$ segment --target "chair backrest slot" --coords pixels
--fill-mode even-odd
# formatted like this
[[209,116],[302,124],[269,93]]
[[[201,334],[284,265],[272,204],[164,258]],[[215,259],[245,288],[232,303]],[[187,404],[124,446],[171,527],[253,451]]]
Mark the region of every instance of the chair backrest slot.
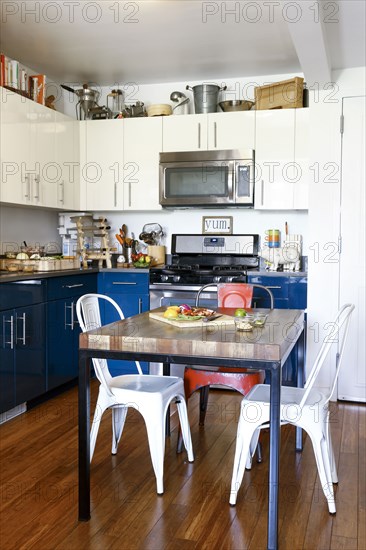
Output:
[[[119,306],[114,300],[107,296],[99,294],[86,294],[79,298],[76,305],[76,311],[78,319],[82,332],[98,329],[102,326],[99,303],[99,301],[103,300],[110,303],[115,309],[121,321],[125,318],[123,312]],[[93,359],[93,364],[96,375],[99,381],[106,389],[110,394],[109,385],[112,379],[108,367],[108,362],[104,359]],[[138,373],[142,375],[143,373],[139,362],[135,361],[136,366]]]

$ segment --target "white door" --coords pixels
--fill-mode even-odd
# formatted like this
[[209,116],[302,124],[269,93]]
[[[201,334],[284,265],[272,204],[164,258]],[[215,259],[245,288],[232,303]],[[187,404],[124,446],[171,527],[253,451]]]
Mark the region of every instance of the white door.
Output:
[[30,163],[30,143],[29,100],[19,95],[0,87],[0,98],[1,122],[0,131],[1,163],[0,200],[3,202],[13,204],[28,204],[30,194],[27,173]]
[[159,155],[162,145],[162,117],[150,117],[146,118],[128,118],[124,120],[124,210],[161,210],[161,206],[159,203]]
[[255,209],[270,209],[274,210],[293,209],[294,162],[295,158],[295,109],[288,109],[284,110],[265,110],[256,112],[256,136],[255,159],[256,167],[255,190]]
[[56,161],[58,169],[57,188],[57,203],[60,208],[69,210],[78,209],[79,205],[79,154],[77,121],[61,113],[55,112],[55,127]]
[[207,150],[207,114],[197,114],[195,115],[175,115],[163,117],[163,146],[162,151],[167,152],[192,151]]
[[338,399],[366,402],[365,335],[365,262],[366,249],[365,234],[365,123],[365,97],[352,97],[343,99],[344,131],[342,139],[341,196],[341,236],[342,242],[340,258],[340,288],[339,295],[340,305],[347,303],[353,303],[356,307],[351,320],[348,340],[346,346],[343,366],[340,372],[338,384]]
[[99,211],[123,209],[123,127],[124,121],[119,119],[111,120],[94,120],[86,122],[86,164],[81,167],[81,173],[83,178],[86,183],[86,209]]
[[255,111],[245,112],[213,113],[208,114],[208,150],[223,149],[240,149],[253,150],[255,147]]

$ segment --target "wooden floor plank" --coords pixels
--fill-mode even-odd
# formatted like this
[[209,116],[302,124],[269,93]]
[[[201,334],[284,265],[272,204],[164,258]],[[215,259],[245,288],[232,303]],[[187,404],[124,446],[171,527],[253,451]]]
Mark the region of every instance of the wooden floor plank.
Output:
[[[268,431],[262,432],[263,462],[245,474],[236,507],[230,507],[228,503],[235,445],[237,422],[241,398],[236,392],[210,391],[210,403],[205,427],[198,426],[198,395],[193,396],[188,405],[196,459],[192,465],[187,462],[186,453],[176,455],[177,415],[172,416],[172,436],[167,439],[164,474],[165,494],[158,497],[143,420],[135,410],[129,413],[118,453],[111,457],[111,414],[107,411],[101,425],[91,469],[92,499],[92,519],[88,522],[77,522],[77,390],[73,389],[0,426],[0,550],[56,550],[142,549],[191,550],[211,548],[227,550],[261,549],[266,547],[268,458]],[[311,444],[306,438],[303,453],[294,452],[294,429],[285,425],[281,431],[281,449],[279,535],[280,549],[365,549],[366,492],[365,488],[366,446],[366,406],[340,403],[332,405],[332,433],[340,480],[337,490],[337,516],[328,515],[325,498],[319,485]],[[97,387],[93,382],[91,400],[95,403]]]

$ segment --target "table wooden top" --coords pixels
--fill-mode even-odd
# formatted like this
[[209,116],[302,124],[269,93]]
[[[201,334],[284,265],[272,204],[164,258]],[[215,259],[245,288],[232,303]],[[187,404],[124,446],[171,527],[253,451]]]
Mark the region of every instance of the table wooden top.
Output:
[[[242,359],[258,361],[284,361],[293,347],[303,329],[304,323],[304,310],[293,310],[276,309],[268,311],[268,319],[263,328],[256,328],[251,332],[237,332],[234,325],[226,325],[220,326],[220,319],[206,323],[202,327],[198,327],[181,329],[150,318],[149,311],[82,334],[79,341],[81,350],[104,350],[116,352],[126,352],[167,355],[172,356],[187,356],[199,359],[200,358]],[[227,315],[233,315],[235,309],[221,308],[217,311]],[[164,311],[166,308],[158,308],[153,311]]]

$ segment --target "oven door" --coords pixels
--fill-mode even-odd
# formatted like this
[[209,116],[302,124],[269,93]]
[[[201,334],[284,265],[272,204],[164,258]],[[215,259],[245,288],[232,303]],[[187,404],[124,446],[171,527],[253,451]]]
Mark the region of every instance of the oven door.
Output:
[[[202,287],[199,285],[171,285],[163,283],[161,284],[158,283],[150,285],[150,310],[163,306],[167,307],[173,305],[187,304],[191,306],[195,306],[196,297],[198,290]],[[214,310],[217,306],[217,287],[213,285],[212,290],[210,287],[201,294],[199,305]],[[171,364],[171,374],[175,376],[179,376],[183,378],[185,365],[179,364]],[[162,363],[150,363],[150,374],[156,374],[163,375]]]

